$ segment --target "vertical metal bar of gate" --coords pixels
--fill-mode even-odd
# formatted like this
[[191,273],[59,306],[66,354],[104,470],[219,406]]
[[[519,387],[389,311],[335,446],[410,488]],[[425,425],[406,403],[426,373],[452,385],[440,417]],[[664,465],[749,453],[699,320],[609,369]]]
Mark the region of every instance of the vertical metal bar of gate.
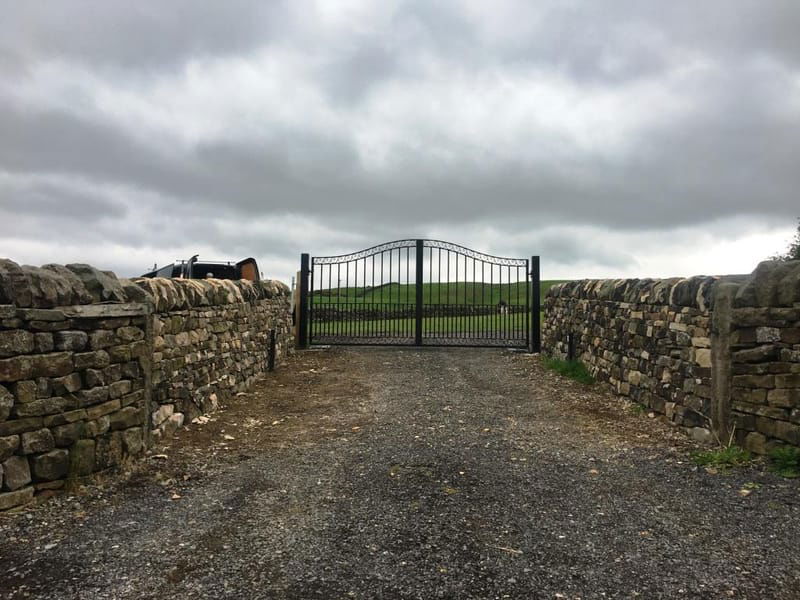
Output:
[[422,346],[423,308],[423,290],[424,268],[424,239],[416,239],[416,253],[415,257],[416,261],[416,300],[415,323],[415,345]]
[[308,286],[309,291],[308,296],[308,316],[307,320],[308,326],[308,333],[307,337],[308,343],[309,345],[313,339],[314,331],[313,323],[314,321],[314,308],[313,304],[314,294],[314,262],[312,257],[310,262],[309,269],[310,280]]
[[523,326],[524,326],[526,341],[526,346],[530,352],[531,346],[530,311],[530,296],[531,292],[530,279],[530,263],[526,258],[525,265],[525,304]]
[[540,298],[541,287],[540,280],[540,256],[531,256],[531,273],[532,287],[531,310],[532,325],[531,332],[531,352],[537,353],[541,352],[541,347]]
[[308,330],[309,308],[308,304],[309,294],[309,254],[303,253],[301,256],[300,281],[300,296],[298,300],[300,309],[299,312],[299,322],[298,333],[299,337],[298,344],[298,348],[305,349],[308,345]]

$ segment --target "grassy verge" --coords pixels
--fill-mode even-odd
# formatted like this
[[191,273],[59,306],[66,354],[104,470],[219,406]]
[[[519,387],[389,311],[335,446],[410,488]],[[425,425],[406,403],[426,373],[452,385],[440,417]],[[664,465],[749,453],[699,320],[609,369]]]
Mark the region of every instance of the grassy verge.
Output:
[[700,466],[719,468],[723,469],[728,468],[745,465],[752,460],[752,456],[749,451],[735,445],[728,445],[730,446],[704,451],[699,451],[691,453],[691,458],[694,463]]
[[[699,466],[716,468],[722,470],[734,467],[746,465],[752,461],[753,457],[750,452],[738,446],[731,444],[731,445],[711,450],[694,452],[691,455],[692,461]],[[770,465],[769,470],[778,475],[787,478],[800,478],[800,448],[789,446],[780,446],[769,452]]]
[[590,374],[583,363],[577,360],[568,361],[555,358],[544,358],[543,363],[545,367],[554,371],[561,375],[569,378],[584,384],[590,384],[594,383],[594,379]]
[[641,403],[636,402],[632,402],[629,406],[629,408],[633,414],[638,415],[645,415],[648,411],[648,407]]
[[783,477],[790,478],[795,478],[800,477],[800,448],[788,446],[784,446],[773,449],[769,454],[772,463],[770,469],[775,473]]

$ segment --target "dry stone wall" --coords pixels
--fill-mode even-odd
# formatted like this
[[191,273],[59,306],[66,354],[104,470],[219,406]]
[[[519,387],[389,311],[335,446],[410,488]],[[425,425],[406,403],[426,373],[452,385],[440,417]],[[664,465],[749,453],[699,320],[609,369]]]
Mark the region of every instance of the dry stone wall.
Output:
[[586,364],[593,376],[617,393],[662,414],[700,441],[725,440],[732,434],[739,443],[760,454],[781,443],[800,445],[800,262],[763,262],[751,276],[704,277],[652,280],[584,280],[557,285],[550,289],[544,303],[543,352],[563,359],[571,352]]
[[226,396],[245,389],[267,368],[270,330],[276,331],[276,363],[290,351],[292,342],[288,287],[278,282],[193,281],[156,279],[125,280],[85,265],[28,267],[0,258],[0,510],[11,508],[63,487],[67,481],[101,471],[141,454],[153,435],[169,433],[197,414],[210,411]]
[[151,422],[154,435],[168,434],[200,414],[214,411],[220,402],[233,394],[246,390],[267,369],[270,347],[270,332],[275,331],[275,361],[280,362],[292,348],[293,342],[289,290],[284,284],[272,281],[256,283],[247,282],[140,279],[135,282],[157,299],[153,321],[153,351],[152,378],[153,384]]
[[566,358],[570,333],[573,338],[575,357],[583,361],[596,379],[607,384],[617,393],[667,416],[674,423],[689,429],[699,438],[709,437],[708,421],[711,392],[711,313],[715,278],[696,277],[689,279],[642,280],[590,280],[571,282],[552,287],[544,302],[543,346],[549,354]]
[[754,452],[764,453],[782,442],[800,446],[800,262],[763,263],[754,273],[750,281],[739,289],[734,299],[731,320],[731,409],[739,441]]
[[0,305],[0,487],[0,511],[28,501],[35,495],[62,488],[68,478],[82,477],[118,464],[126,457],[139,455],[144,447],[147,402],[146,375],[149,349],[145,336],[147,325],[147,307],[140,304],[97,305],[57,308],[22,308],[11,305]]

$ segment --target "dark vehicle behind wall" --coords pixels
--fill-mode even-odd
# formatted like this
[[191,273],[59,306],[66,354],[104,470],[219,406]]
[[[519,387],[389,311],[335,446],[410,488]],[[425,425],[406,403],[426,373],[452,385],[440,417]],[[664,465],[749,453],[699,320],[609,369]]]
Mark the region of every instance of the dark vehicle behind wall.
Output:
[[170,278],[203,279],[210,278],[235,280],[242,279],[253,281],[260,281],[260,275],[257,264],[254,258],[247,258],[238,262],[210,261],[200,261],[197,254],[188,260],[179,260],[141,275],[148,278],[159,277]]

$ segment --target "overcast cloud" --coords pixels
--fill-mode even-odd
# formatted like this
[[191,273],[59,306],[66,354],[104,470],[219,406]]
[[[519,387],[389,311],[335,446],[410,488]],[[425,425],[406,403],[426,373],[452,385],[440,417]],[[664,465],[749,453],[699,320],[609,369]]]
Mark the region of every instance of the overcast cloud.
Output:
[[784,248],[800,214],[800,10],[796,0],[608,1],[314,2],[48,0],[43,2],[0,1],[0,255],[28,264],[81,261],[131,276],[176,258],[257,258],[265,275],[289,280],[302,253],[335,254],[405,237],[437,237],[496,254],[518,256],[541,255],[545,278],[690,275],[696,273],[749,272],[759,260]]

